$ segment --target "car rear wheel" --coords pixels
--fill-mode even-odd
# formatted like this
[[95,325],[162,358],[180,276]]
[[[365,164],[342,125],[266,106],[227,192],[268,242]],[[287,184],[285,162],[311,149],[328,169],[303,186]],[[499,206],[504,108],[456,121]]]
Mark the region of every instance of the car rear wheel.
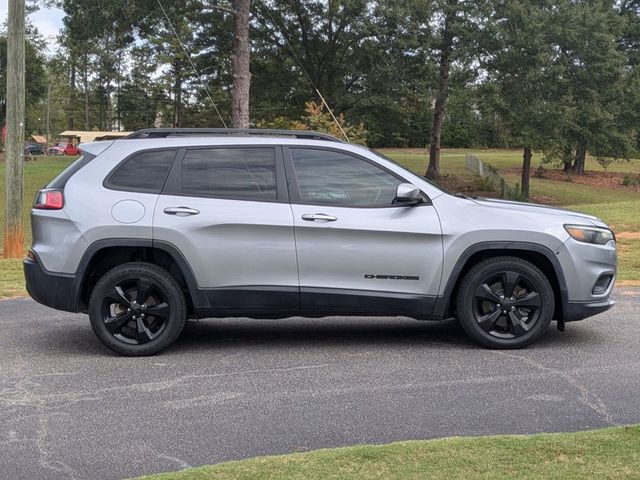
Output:
[[520,258],[506,256],[490,258],[479,263],[466,273],[459,288],[456,303],[459,322],[468,335],[480,345],[489,348],[511,349],[524,347],[534,342],[544,334],[551,321],[554,310],[554,294],[548,279],[534,264]]
[[143,356],[152,355],[171,345],[178,337],[183,330],[186,319],[186,307],[184,295],[178,283],[168,272],[152,264],[139,262],[120,265],[107,272],[98,282],[92,292],[89,304],[89,315],[93,330],[105,346],[122,355],[129,356]]

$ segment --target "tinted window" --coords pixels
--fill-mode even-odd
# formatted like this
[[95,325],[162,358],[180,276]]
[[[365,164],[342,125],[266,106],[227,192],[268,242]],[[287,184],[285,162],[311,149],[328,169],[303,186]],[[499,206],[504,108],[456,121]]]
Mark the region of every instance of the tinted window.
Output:
[[396,188],[402,181],[376,166],[356,157],[332,151],[312,149],[292,149],[292,154],[296,178],[302,202],[328,205],[347,206],[390,206],[395,198]]
[[166,177],[171,166],[176,153],[174,150],[164,150],[162,151],[153,151],[141,152],[126,160],[116,171],[109,180],[109,186],[114,188],[155,193],[160,193],[163,187]]
[[226,198],[266,200],[276,200],[276,190],[275,153],[273,148],[216,148],[208,149],[189,150],[182,161],[182,192],[188,194]]

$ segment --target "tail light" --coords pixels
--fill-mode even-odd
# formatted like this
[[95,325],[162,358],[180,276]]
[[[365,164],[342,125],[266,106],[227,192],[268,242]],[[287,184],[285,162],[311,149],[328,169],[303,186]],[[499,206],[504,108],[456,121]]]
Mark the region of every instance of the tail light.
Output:
[[62,190],[40,190],[36,196],[33,206],[33,208],[38,209],[55,210],[59,210],[63,208],[64,204],[64,198]]

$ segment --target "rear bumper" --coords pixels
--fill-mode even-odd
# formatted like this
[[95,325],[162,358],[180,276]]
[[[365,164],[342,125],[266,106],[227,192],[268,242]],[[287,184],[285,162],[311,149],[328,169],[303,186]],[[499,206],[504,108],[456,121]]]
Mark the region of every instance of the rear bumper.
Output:
[[78,294],[75,275],[52,274],[44,270],[40,263],[36,260],[25,258],[23,263],[26,286],[27,291],[32,298],[39,303],[52,308],[72,312],[78,312]]
[[581,303],[568,302],[564,304],[563,318],[565,322],[578,321],[598,314],[608,310],[615,304],[615,301],[608,298],[597,302]]

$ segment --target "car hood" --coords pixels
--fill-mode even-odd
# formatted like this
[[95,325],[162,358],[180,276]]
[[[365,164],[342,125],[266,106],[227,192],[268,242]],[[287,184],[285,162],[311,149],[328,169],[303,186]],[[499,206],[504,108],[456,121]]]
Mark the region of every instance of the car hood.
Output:
[[597,217],[591,215],[551,206],[529,203],[496,199],[492,199],[480,197],[476,197],[471,200],[482,206],[492,207],[514,211],[538,213],[544,214],[555,215],[572,218],[576,221],[580,221],[595,225],[604,225],[604,223]]

